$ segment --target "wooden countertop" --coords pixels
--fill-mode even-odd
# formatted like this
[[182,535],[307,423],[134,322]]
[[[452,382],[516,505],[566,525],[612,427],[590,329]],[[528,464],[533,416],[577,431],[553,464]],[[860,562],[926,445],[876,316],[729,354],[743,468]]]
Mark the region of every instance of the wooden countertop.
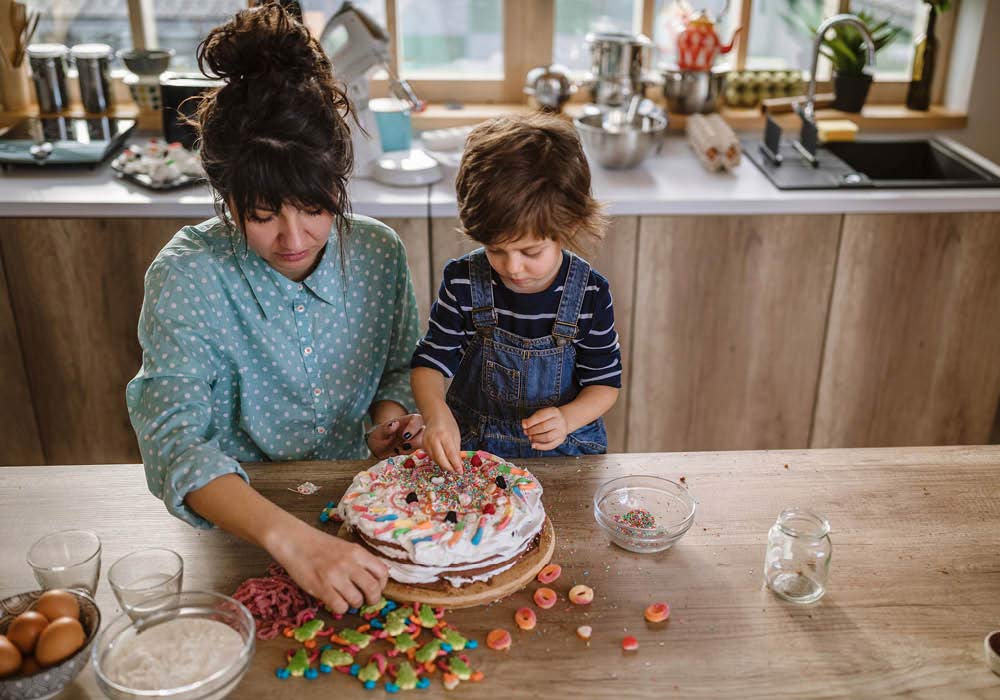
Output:
[[[488,630],[501,626],[511,631],[515,642],[507,654],[482,647],[469,653],[473,667],[486,673],[483,683],[467,683],[458,691],[462,697],[804,697],[910,696],[962,698],[998,697],[1000,681],[983,662],[982,639],[1000,623],[1000,446],[626,455],[525,462],[544,483],[546,505],[557,530],[556,560],[564,572],[555,585],[561,604],[540,614],[537,630],[521,633],[512,622],[515,609],[530,603],[530,588],[487,608],[451,612],[446,618],[482,643]],[[0,468],[0,596],[36,588],[24,555],[33,540],[52,530],[80,527],[96,530],[103,542],[102,577],[97,597],[107,622],[118,610],[104,573],[119,556],[142,546],[169,546],[185,557],[185,588],[232,592],[243,578],[264,574],[268,556],[218,531],[196,531],[168,515],[147,490],[140,465]],[[693,529],[670,551],[652,555],[635,555],[609,545],[593,521],[590,498],[601,481],[630,473],[683,477],[700,504]],[[766,533],[783,505],[808,506],[830,518],[834,548],[828,595],[814,607],[782,603],[761,586]],[[248,467],[256,489],[313,524],[325,502],[338,497],[363,462],[252,465]],[[354,680],[337,673],[312,681],[275,679],[287,641],[260,642],[252,668],[233,697],[305,698],[372,697]],[[60,699],[101,698],[89,665]],[[645,605],[663,599],[674,609],[665,629],[648,628],[642,616]],[[570,606],[563,598],[570,585],[584,582],[597,592],[589,609]],[[287,489],[309,479],[322,487],[317,494],[305,497]],[[619,645],[626,633],[639,638],[639,652],[624,654]],[[595,629],[589,648],[573,632],[582,623]],[[431,683],[440,696],[440,674]]]

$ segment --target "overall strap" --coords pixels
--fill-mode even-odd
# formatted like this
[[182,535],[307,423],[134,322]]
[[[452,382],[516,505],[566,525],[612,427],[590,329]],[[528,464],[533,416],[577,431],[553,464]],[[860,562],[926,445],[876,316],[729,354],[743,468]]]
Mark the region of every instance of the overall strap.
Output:
[[478,249],[469,255],[469,274],[472,302],[472,320],[477,331],[483,331],[494,328],[497,324],[492,285],[492,271],[484,250]]
[[565,282],[564,283],[556,319],[553,325],[552,332],[557,344],[562,345],[574,339],[578,331],[578,320],[591,270],[590,264],[574,254],[569,252],[571,259]]

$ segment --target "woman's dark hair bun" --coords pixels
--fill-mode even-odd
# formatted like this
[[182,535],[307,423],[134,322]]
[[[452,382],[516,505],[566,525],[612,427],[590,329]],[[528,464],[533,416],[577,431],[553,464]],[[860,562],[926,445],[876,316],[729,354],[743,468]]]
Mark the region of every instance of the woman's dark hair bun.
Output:
[[232,20],[213,29],[199,46],[197,54],[199,68],[208,77],[222,79],[230,83],[246,80],[261,81],[278,84],[290,79],[299,81],[316,75],[317,71],[330,72],[331,68],[328,60],[305,26],[276,2],[237,13]]

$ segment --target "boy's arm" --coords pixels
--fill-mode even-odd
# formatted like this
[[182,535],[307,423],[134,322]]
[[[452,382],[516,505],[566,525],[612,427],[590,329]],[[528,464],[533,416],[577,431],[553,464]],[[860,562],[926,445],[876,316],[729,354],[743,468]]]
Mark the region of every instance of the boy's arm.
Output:
[[614,405],[619,393],[619,388],[605,385],[593,385],[582,388],[575,399],[559,407],[548,407],[540,409],[522,421],[522,427],[529,438],[533,449],[545,451],[554,449],[565,441],[566,436],[602,416]]
[[441,466],[457,473],[462,473],[462,461],[460,451],[460,430],[445,400],[445,378],[441,372],[424,366],[416,366],[411,373],[411,384],[415,400],[419,410],[423,416],[425,427],[423,446],[432,460]]

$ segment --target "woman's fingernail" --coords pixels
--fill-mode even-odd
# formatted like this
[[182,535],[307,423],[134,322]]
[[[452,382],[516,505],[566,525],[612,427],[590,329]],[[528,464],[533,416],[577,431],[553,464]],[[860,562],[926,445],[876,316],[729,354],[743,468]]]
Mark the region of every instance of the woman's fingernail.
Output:
[[410,432],[406,432],[403,434],[403,438],[408,440],[412,436]]
[[404,442],[403,447],[405,450],[410,450],[413,448],[412,447],[411,443],[405,443]]

